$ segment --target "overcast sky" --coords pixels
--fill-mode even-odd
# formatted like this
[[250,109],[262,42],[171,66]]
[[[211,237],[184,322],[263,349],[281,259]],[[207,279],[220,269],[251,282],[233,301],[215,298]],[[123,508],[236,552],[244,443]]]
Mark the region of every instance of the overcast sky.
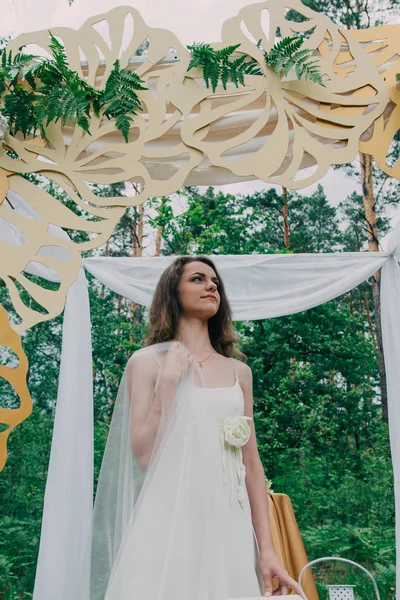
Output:
[[[183,44],[188,44],[197,41],[220,41],[221,24],[228,18],[235,15],[242,7],[253,3],[248,0],[133,0],[129,3],[116,0],[76,0],[70,8],[67,0],[0,0],[0,37],[8,35],[14,36],[21,33],[59,26],[78,28],[87,18],[122,5],[131,5],[140,11],[145,21],[152,27],[163,27],[175,33]],[[336,171],[331,170],[320,182],[324,187],[330,202],[335,205],[353,191],[362,192],[359,183],[345,176],[342,170]],[[258,181],[222,187],[225,191],[247,193],[253,190],[269,187],[265,184]],[[310,194],[316,187],[317,183],[304,189],[300,193]]]
[[0,23],[0,35],[7,33],[19,33],[41,29],[56,25],[61,25],[77,28],[89,17],[106,11],[117,6],[130,5],[139,10],[149,26],[165,28],[175,33],[183,43],[187,44],[196,41],[220,41],[221,25],[226,19],[237,14],[241,7],[252,3],[247,0],[135,0],[128,1],[106,0],[76,0],[69,8],[67,0],[1,0],[0,7],[1,16]]

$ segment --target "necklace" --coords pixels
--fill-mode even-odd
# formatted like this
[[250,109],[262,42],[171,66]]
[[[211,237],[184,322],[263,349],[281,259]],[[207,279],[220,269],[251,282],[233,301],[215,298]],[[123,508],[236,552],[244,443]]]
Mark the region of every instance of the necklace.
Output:
[[195,361],[199,364],[200,368],[204,368],[202,367],[202,363],[206,361],[211,355],[212,354],[214,353],[214,349],[207,357],[207,358],[201,361],[197,361],[197,360]]

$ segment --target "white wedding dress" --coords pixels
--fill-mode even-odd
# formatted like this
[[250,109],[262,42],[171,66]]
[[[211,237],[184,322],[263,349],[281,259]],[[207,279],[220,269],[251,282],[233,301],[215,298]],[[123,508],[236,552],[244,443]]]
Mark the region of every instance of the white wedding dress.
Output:
[[[226,418],[244,414],[244,396],[238,380],[235,362],[232,358],[235,375],[235,384],[229,387],[217,388],[201,388],[193,385],[189,397],[183,399],[190,404],[191,423],[178,419],[166,445],[139,515],[132,527],[128,527],[108,584],[105,600],[218,600],[263,596],[264,587],[260,572],[258,547],[252,523],[250,505],[244,478],[245,474],[241,447],[236,448],[225,441],[221,434],[221,423]],[[178,476],[171,485],[168,472],[174,458],[183,452],[189,457],[190,471],[183,462]],[[142,540],[139,548],[135,543],[135,539]]]

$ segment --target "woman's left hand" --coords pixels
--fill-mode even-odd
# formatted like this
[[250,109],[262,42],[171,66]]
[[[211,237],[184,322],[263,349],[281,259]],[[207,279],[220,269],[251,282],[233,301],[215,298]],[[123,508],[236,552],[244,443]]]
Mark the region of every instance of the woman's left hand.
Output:
[[[260,568],[264,583],[264,596],[270,596],[289,595],[288,588],[289,587],[295,591],[303,598],[305,598],[304,592],[302,592],[300,586],[288,573],[279,560],[274,551],[271,551],[260,555]],[[272,588],[272,578],[275,577],[279,579],[279,585],[274,591]]]

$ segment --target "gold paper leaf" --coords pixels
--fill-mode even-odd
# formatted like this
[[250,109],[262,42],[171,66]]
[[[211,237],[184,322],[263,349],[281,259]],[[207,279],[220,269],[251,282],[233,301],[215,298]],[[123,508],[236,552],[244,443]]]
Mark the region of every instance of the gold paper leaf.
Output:
[[387,157],[394,137],[400,129],[400,87],[395,75],[400,72],[400,25],[387,25],[350,32],[351,34],[360,44],[364,44],[363,49],[373,60],[377,71],[388,86],[390,91],[390,101],[384,115],[379,116],[374,122],[371,136],[366,140],[360,139],[360,151],[373,156],[381,169],[390,176],[400,180],[400,158],[392,165],[387,165]]
[[[298,0],[293,0],[283,3],[272,0],[243,8],[237,15],[224,23],[222,33],[223,46],[241,42],[240,50],[255,58],[265,70],[265,78],[247,76],[247,89],[240,94],[218,90],[222,95],[214,100],[209,93],[205,99],[207,106],[191,119],[186,113],[181,136],[187,144],[196,147],[209,157],[212,164],[231,170],[238,176],[246,178],[253,177],[269,183],[278,183],[291,189],[298,189],[317,181],[326,174],[331,165],[350,162],[357,154],[360,135],[383,113],[389,99],[389,89],[379,75],[372,60],[348,32],[335,25],[325,16],[306,7]],[[261,46],[267,50],[274,45],[278,26],[282,37],[303,33],[308,34],[303,46],[317,51],[326,88],[310,81],[294,78],[281,81],[272,68],[266,67],[263,55],[256,42],[262,40]],[[229,116],[243,125],[242,130],[232,128],[232,134],[220,142],[217,134]],[[287,21],[286,14],[287,9],[295,10],[306,18],[304,22]],[[344,53],[354,64],[351,74],[341,63]],[[299,169],[315,165],[313,174],[299,178]],[[267,28],[263,28],[264,15],[270,18]]]
[[[80,252],[102,244],[108,239],[124,210],[116,207],[108,208],[96,208],[84,202],[75,192],[67,180],[60,176],[56,179],[66,192],[93,220],[86,219],[77,215],[45,190],[17,175],[11,175],[9,179],[9,189],[22,198],[34,210],[32,219],[23,212],[16,210],[7,201],[0,204],[0,216],[4,226],[9,225],[10,229],[19,233],[18,244],[0,240],[0,254],[8,259],[0,262],[0,277],[7,285],[12,303],[22,322],[13,326],[20,332],[41,321],[50,319],[61,313],[64,307],[66,291],[76,278],[81,262]],[[53,279],[60,282],[58,290],[50,290],[29,279],[24,272],[31,262],[45,268]],[[48,227],[52,224],[75,231],[83,231],[94,235],[93,239],[80,243],[76,243],[69,239],[60,237]],[[17,285],[27,291],[33,300],[45,309],[45,313],[29,307],[22,300]],[[48,248],[57,250],[56,256],[52,256]]]
[[3,468],[7,459],[7,441],[10,434],[13,429],[30,415],[32,411],[32,401],[27,386],[26,380],[28,368],[28,361],[21,345],[20,337],[9,324],[8,317],[6,310],[0,304],[0,345],[5,346],[13,351],[18,356],[18,365],[15,367],[0,365],[0,377],[8,381],[20,399],[20,406],[17,408],[8,408],[0,407],[0,423],[9,427],[0,432],[0,472]]

